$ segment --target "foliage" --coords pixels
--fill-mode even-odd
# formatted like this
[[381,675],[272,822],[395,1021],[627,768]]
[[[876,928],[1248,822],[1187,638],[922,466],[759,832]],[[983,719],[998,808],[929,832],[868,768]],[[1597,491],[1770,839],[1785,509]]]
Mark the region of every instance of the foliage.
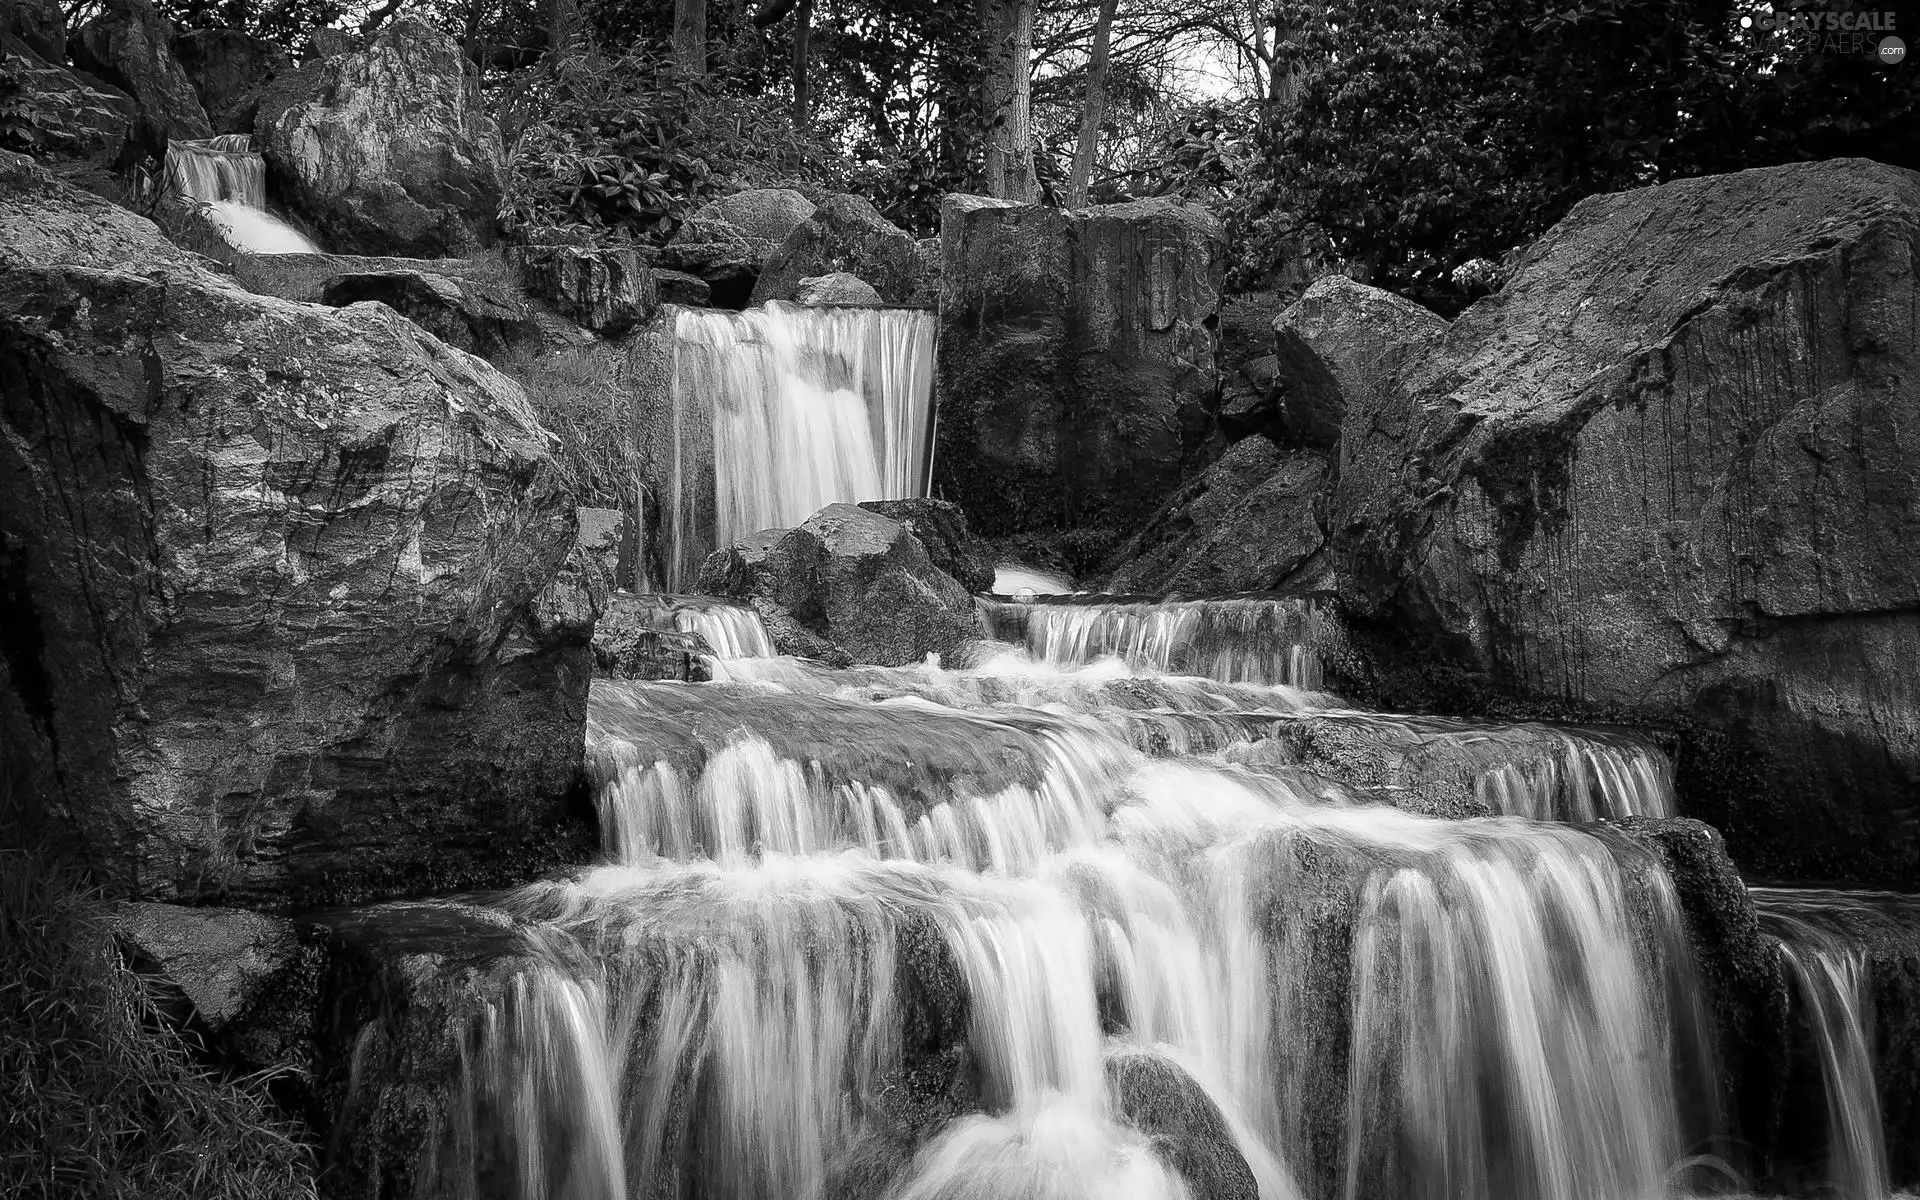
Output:
[[312,1197],[314,1193],[312,1155],[289,1122],[275,1111],[262,1078],[225,1079],[196,1062],[193,1043],[164,1019],[138,977],[122,961],[100,919],[101,904],[77,870],[21,831],[22,786],[0,774],[0,845],[29,847],[0,850],[0,1194],[17,1199],[205,1200]]
[[524,386],[543,426],[557,437],[555,461],[578,502],[588,507],[631,508],[643,483],[643,466],[632,430],[631,388],[622,379],[622,366],[609,349],[597,346],[530,356],[505,363],[502,370]]

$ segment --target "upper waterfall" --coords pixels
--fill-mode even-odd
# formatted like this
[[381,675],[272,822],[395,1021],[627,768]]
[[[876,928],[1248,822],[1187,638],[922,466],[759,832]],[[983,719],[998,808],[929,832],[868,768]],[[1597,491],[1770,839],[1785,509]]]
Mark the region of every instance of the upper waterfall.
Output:
[[669,591],[687,590],[708,552],[758,530],[795,526],[828,503],[923,497],[927,486],[935,319],[916,309],[802,307],[778,302],[741,312],[680,310],[675,321],[671,431],[665,431],[658,495],[639,498],[649,525],[657,523],[666,578],[648,582]]
[[293,227],[273,216],[266,208],[265,163],[248,134],[228,134],[207,139],[170,141],[163,169],[166,189],[177,198],[200,207],[225,241],[239,249],[254,254],[320,253],[319,248]]

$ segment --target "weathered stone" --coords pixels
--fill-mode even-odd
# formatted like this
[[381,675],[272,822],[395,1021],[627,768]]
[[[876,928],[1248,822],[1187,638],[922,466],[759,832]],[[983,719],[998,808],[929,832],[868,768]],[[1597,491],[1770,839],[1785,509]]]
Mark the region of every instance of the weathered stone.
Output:
[[634,249],[555,246],[518,246],[511,251],[511,259],[527,292],[551,302],[561,314],[600,334],[612,336],[627,332],[653,313],[660,301],[651,272]]
[[829,195],[808,219],[792,229],[780,245],[765,261],[752,293],[752,303],[795,299],[803,278],[847,272],[870,284],[885,303],[904,303],[914,294],[920,274],[914,238],[881,216],[871,203],[858,195]]
[[1235,444],[1206,472],[1182,489],[1113,555],[1105,590],[1123,594],[1179,592],[1188,595],[1222,595],[1279,588],[1318,553],[1327,539],[1314,511],[1326,478],[1325,458],[1311,452],[1283,453],[1264,437],[1250,437]]
[[11,36],[19,39],[31,53],[51,64],[63,64],[67,53],[67,38],[64,12],[59,0],[9,0],[0,9],[0,40]]
[[1411,301],[1335,274],[1318,280],[1271,324],[1276,351],[1276,383],[1281,399],[1285,439],[1296,444],[1330,448],[1340,440],[1342,422],[1350,408],[1369,414],[1392,401],[1394,382],[1406,366],[1428,350],[1448,327],[1444,319]]
[[704,279],[683,271],[656,268],[652,273],[660,303],[694,307],[709,306],[712,298],[711,287]]
[[573,501],[557,480],[547,437],[515,384],[378,305],[328,310],[257,296],[204,269],[145,221],[24,168],[0,173],[0,619],[0,737],[29,769],[28,792],[113,890],[152,899],[247,897],[279,903],[437,883],[501,881],[579,846],[567,795],[578,771],[593,612],[585,594],[553,585],[573,538]]
[[476,75],[456,41],[423,18],[404,16],[395,19],[364,51],[328,57],[274,79],[261,96],[256,134],[282,196],[319,229],[329,250],[435,257],[465,254],[491,242],[505,168],[505,152],[497,126],[485,112]]
[[843,272],[836,272],[821,276],[802,278],[791,299],[795,303],[807,306],[855,305],[876,306],[884,303],[878,291],[856,276]]
[[625,515],[621,510],[612,508],[582,507],[576,510],[578,529],[573,556],[596,577],[595,583],[609,591],[625,586],[631,573],[628,527]]
[[328,285],[342,275],[406,273],[424,273],[474,281],[486,287],[503,288],[511,282],[497,264],[485,257],[470,259],[428,259],[340,254],[278,254],[244,256],[233,263],[235,279],[252,292],[307,303],[323,303]]
[[902,523],[852,505],[834,503],[794,530],[764,530],[711,555],[701,571],[700,589],[708,594],[752,601],[763,614],[776,647],[783,653],[819,652],[818,645],[790,649],[793,627],[844,651],[852,662],[891,666],[920,662],[930,653],[949,656],[977,635],[971,595],[959,582],[935,568],[925,547]]
[[283,48],[233,29],[205,29],[188,32],[172,39],[172,51],[193,85],[215,134],[253,134],[261,95],[273,78],[292,68],[291,60]]
[[69,46],[75,66],[130,94],[137,108],[134,138],[156,155],[162,154],[170,138],[203,139],[214,133],[192,83],[170,49],[172,29],[147,0],[109,0],[101,14],[78,29]]
[[191,908],[159,903],[133,903],[120,906],[111,915],[111,926],[117,941],[142,973],[156,976],[190,1003],[192,1015],[215,1033],[242,1014],[298,950],[299,944],[293,922],[241,909]]
[[977,593],[990,591],[993,585],[995,569],[989,546],[971,534],[964,512],[951,502],[931,499],[863,501],[859,507],[900,522],[921,542],[936,569],[952,577],[968,590]]
[[760,188],[734,193],[709,202],[691,214],[678,238],[688,242],[721,242],[736,239],[743,241],[752,259],[757,265],[778,249],[792,231],[814,215],[817,207],[797,191],[781,188]]
[[1073,211],[950,196],[943,218],[944,265],[939,349],[936,487],[962,505],[983,536],[1071,526],[1127,528],[1144,520],[1204,464],[1216,391],[1214,335],[1225,249],[1220,225],[1202,210],[1161,199]]
[[671,604],[658,596],[616,591],[609,597],[597,623],[593,641],[596,675],[602,678],[702,682],[709,677],[703,657],[715,652],[699,634],[677,629]]
[[336,308],[371,301],[387,305],[448,345],[494,360],[539,347],[542,332],[523,300],[510,289],[430,271],[403,269],[351,272],[335,276],[325,283],[320,302]]
[[1274,354],[1273,322],[1285,307],[1279,298],[1269,292],[1230,297],[1221,304],[1219,329],[1220,425],[1229,442],[1260,434],[1280,444],[1285,442],[1279,417],[1280,411],[1277,360]]
[[1172,1060],[1150,1051],[1129,1048],[1109,1052],[1104,1063],[1107,1088],[1117,1116],[1153,1141],[1156,1155],[1183,1178],[1191,1195],[1216,1200],[1258,1200],[1260,1188],[1223,1114],[1203,1089]]
[[1920,613],[1920,503],[1920,174],[1844,158],[1705,178],[1588,199],[1528,251],[1502,292],[1469,308],[1375,411],[1349,403],[1331,522],[1349,604],[1408,668],[1393,704],[1487,705],[1645,723],[1676,729],[1682,806],[1719,826],[1743,867],[1767,877],[1841,879],[1911,888],[1920,877]]
[[86,160],[109,167],[123,160],[137,120],[137,109],[131,97],[110,85],[52,61],[42,59],[20,43],[9,44],[0,37],[0,51],[6,69],[20,82],[23,91],[44,101],[63,118],[61,128],[45,130],[46,141],[35,153],[40,157],[53,160]]

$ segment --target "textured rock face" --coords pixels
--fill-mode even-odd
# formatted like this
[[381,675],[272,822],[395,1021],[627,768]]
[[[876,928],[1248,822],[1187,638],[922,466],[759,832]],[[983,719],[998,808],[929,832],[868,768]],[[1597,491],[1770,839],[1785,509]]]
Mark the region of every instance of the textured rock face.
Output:
[[102,14],[78,29],[70,49],[76,66],[129,93],[139,110],[135,136],[154,153],[161,153],[171,138],[196,139],[209,137],[214,133],[192,83],[170,50],[171,29],[147,0],[110,0]]
[[157,976],[189,1003],[193,1015],[211,1031],[221,1030],[247,1010],[300,949],[294,923],[247,910],[185,907],[154,903],[134,903],[121,906],[110,917],[116,940],[142,971]]
[[1279,383],[1275,356],[1273,322],[1285,306],[1270,292],[1233,297],[1222,303],[1219,328],[1220,426],[1229,441],[1260,434],[1279,443],[1283,438],[1280,417]]
[[390,269],[342,273],[326,281],[320,302],[335,307],[365,302],[380,302],[407,317],[446,344],[494,360],[540,347],[540,330],[523,299],[508,288],[418,269]]
[[550,301],[561,313],[592,331],[610,336],[627,332],[651,315],[661,301],[651,272],[634,250],[549,246],[520,246],[509,252],[524,287],[532,294]]
[[1677,762],[1683,804],[1724,831],[1737,861],[1761,876],[1848,879],[1912,887],[1920,875],[1920,397],[1920,298],[1915,281],[1920,175],[1859,160],[1832,160],[1695,180],[1586,200],[1529,252],[1503,291],[1463,313],[1429,357],[1410,367],[1379,413],[1348,409],[1332,524],[1350,603],[1415,651],[1457,668],[1468,685],[1527,700],[1677,726],[1684,736]]
[[364,51],[325,58],[274,80],[260,100],[256,135],[283,196],[319,228],[327,249],[345,252],[436,257],[464,254],[491,242],[506,156],[497,127],[484,111],[476,78],[456,41],[421,18],[400,17]]
[[232,897],[277,902],[510,878],[545,851],[572,853],[579,833],[567,800],[580,760],[593,609],[584,593],[553,584],[573,540],[573,508],[522,392],[479,360],[442,345],[381,305],[325,310],[254,295],[200,268],[145,221],[18,167],[0,177],[0,732],[30,767],[30,790],[115,890],[156,899]]
[[795,530],[766,530],[710,556],[701,573],[702,592],[751,601],[760,610],[778,650],[787,653],[892,667],[918,662],[931,653],[949,656],[977,634],[971,594],[954,579],[935,568],[924,545],[900,522],[849,504],[835,504],[821,510]]
[[687,273],[707,285],[714,304],[739,309],[748,305],[764,264],[778,250],[788,235],[816,212],[814,204],[792,189],[753,189],[714,200],[693,213],[668,245],[660,249],[658,266]]
[[1319,552],[1327,539],[1314,511],[1327,477],[1326,459],[1312,452],[1283,453],[1264,437],[1253,436],[1236,443],[1208,471],[1182,489],[1112,556],[1115,565],[1103,590],[1122,594],[1179,592],[1188,595],[1218,595],[1275,589],[1288,581]]
[[206,29],[185,33],[172,40],[172,51],[194,87],[215,134],[252,134],[262,93],[274,77],[292,68],[286,52],[273,44],[232,29]]
[[1156,1053],[1128,1049],[1109,1053],[1104,1065],[1108,1090],[1118,1117],[1152,1140],[1158,1157],[1181,1176],[1193,1196],[1221,1200],[1255,1200],[1261,1194],[1255,1177],[1238,1147],[1225,1117],[1203,1089],[1173,1061]]
[[608,598],[594,632],[595,674],[601,678],[703,682],[710,677],[703,657],[715,652],[699,634],[677,629],[672,604],[655,595],[614,592]]
[[877,290],[856,276],[845,272],[837,272],[824,275],[800,279],[792,298],[794,302],[806,306],[859,305],[879,305],[885,303]]
[[110,166],[121,160],[136,127],[137,109],[131,97],[108,84],[38,56],[18,43],[0,45],[0,57],[4,57],[6,68],[20,81],[23,91],[57,106],[66,119],[67,130],[43,149],[44,158],[86,160]]
[[980,533],[991,538],[1034,529],[1105,525],[1120,529],[1144,519],[1203,464],[1216,391],[1214,334],[1225,248],[1220,228],[1204,211],[1163,200],[1070,211],[1010,205],[977,197],[950,197],[943,215],[943,284],[937,381],[939,413],[936,485],[964,508]]
[[902,523],[924,546],[935,568],[952,577],[971,592],[989,592],[994,581],[995,569],[990,549],[971,532],[964,512],[950,502],[931,499],[861,501],[860,508]]
[[1405,366],[1423,355],[1448,327],[1445,320],[1415,303],[1336,274],[1317,281],[1272,323],[1276,351],[1275,378],[1283,410],[1283,423],[1287,440],[1304,445],[1329,448],[1341,440],[1342,423],[1350,406],[1362,414],[1361,420],[1393,400],[1393,384]]
[[752,292],[752,303],[795,299],[803,279],[838,273],[853,274],[873,287],[885,303],[906,303],[914,293],[921,273],[914,238],[881,216],[865,198],[852,195],[829,195],[808,219],[794,227],[767,258]]
[[52,63],[59,63],[65,60],[67,43],[64,13],[59,0],[13,0],[0,8],[0,17],[4,17],[4,25],[0,29],[0,35],[10,34],[20,39],[32,53]]

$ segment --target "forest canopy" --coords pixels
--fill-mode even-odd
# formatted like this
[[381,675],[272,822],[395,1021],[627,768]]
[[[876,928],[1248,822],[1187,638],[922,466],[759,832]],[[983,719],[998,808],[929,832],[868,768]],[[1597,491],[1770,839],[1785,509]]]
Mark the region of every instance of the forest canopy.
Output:
[[[369,36],[402,11],[437,22],[461,41],[494,102],[515,168],[502,220],[513,237],[664,241],[703,199],[738,188],[773,185],[864,194],[892,220],[923,236],[935,232],[941,196],[961,189],[1061,205],[1173,194],[1211,206],[1233,231],[1235,285],[1268,287],[1307,260],[1331,264],[1449,312],[1498,280],[1500,262],[1590,194],[1707,173],[1849,154],[1920,167],[1913,66],[1890,70],[1863,44],[1819,35],[1743,0],[805,0],[165,0],[164,13],[183,28],[230,26],[302,52],[322,28]],[[1884,8],[1920,31],[1920,4]],[[1781,13],[1847,11],[1845,3],[1781,8]]]

